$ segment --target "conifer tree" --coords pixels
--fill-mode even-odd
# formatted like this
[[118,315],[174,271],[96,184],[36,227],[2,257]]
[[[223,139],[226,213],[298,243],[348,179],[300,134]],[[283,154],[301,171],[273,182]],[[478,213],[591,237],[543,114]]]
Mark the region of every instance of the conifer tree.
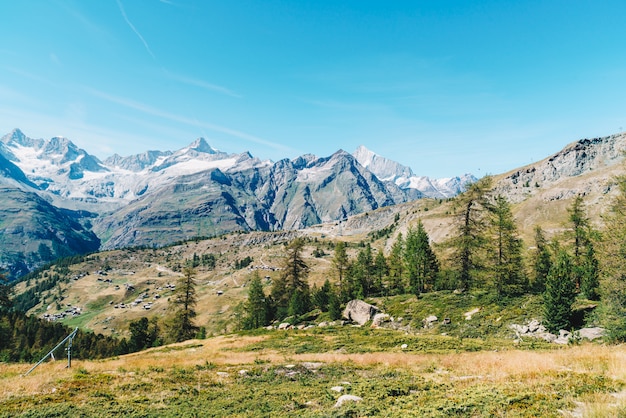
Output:
[[244,317],[242,321],[242,327],[245,329],[255,329],[267,325],[268,319],[268,309],[266,296],[263,290],[262,282],[257,271],[252,274],[248,290],[248,298],[245,304],[244,303],[245,309]]
[[593,243],[591,241],[587,243],[585,255],[583,257],[582,264],[579,268],[580,273],[581,285],[580,291],[587,299],[594,300],[598,300],[600,296],[599,291],[600,284],[599,281],[599,262],[596,257]]
[[435,254],[430,245],[428,235],[425,230],[423,224],[420,219],[416,229],[409,228],[405,241],[404,250],[404,257],[405,271],[409,278],[409,284],[413,293],[418,295],[434,285],[434,282],[439,270],[439,264]]
[[559,250],[555,263],[552,267],[547,277],[546,285],[546,289],[544,293],[544,324],[549,331],[554,333],[562,329],[569,329],[572,312],[572,306],[575,299],[575,290],[574,273],[571,258],[565,250]]
[[495,203],[492,207],[492,238],[491,242],[494,247],[494,262],[493,267],[495,287],[498,296],[512,296],[522,294],[526,286],[522,258],[522,242],[518,235],[517,230],[508,201],[504,197],[499,195],[495,198]]
[[586,268],[591,268],[593,264],[592,260],[586,261],[586,257],[594,254],[594,250],[589,251],[588,246],[592,245],[591,241],[591,237],[594,233],[591,228],[589,219],[586,213],[582,196],[578,195],[574,200],[571,207],[568,208],[569,220],[571,227],[570,235],[572,236],[573,258],[576,292],[581,291],[582,282],[585,274],[594,274]]
[[532,285],[534,291],[538,293],[544,293],[547,276],[552,264],[552,258],[547,240],[541,227],[536,225],[535,230],[535,248],[532,254],[533,260],[533,267],[534,279]]
[[329,306],[330,296],[332,292],[332,288],[329,280],[327,278],[321,288],[317,289],[314,286],[314,291],[312,292],[313,296],[313,302],[315,306],[319,308],[323,312],[328,312]]
[[329,310],[328,310],[331,320],[337,320],[341,318],[342,314],[340,301],[338,296],[335,292],[331,292],[329,296],[329,302],[328,306]]
[[353,266],[354,268],[353,272],[357,285],[360,289],[360,297],[367,297],[372,294],[374,277],[374,261],[371,246],[368,242],[365,247],[359,251],[356,261]]
[[344,241],[339,241],[335,246],[334,256],[332,260],[333,265],[337,273],[338,279],[338,285],[340,290],[344,291],[344,279],[347,271],[349,267],[349,259],[346,250],[346,245]]
[[477,273],[483,267],[480,257],[480,253],[486,242],[486,221],[490,205],[488,201],[488,195],[492,182],[491,177],[487,176],[469,186],[467,190],[456,198],[457,205],[460,209],[456,237],[452,239],[453,252],[452,261],[456,266],[458,278],[458,284],[460,288],[467,290],[476,284]]
[[405,292],[404,279],[404,240],[401,232],[392,246],[388,259],[388,288],[389,294],[401,294]]
[[[271,294],[277,306],[277,316],[282,317],[289,313],[290,306],[294,306],[297,311],[295,314],[299,315],[305,313],[310,304],[310,300],[309,289],[307,279],[309,272],[309,268],[302,256],[302,252],[304,247],[304,240],[300,238],[296,238],[286,247],[285,254],[282,261],[281,268],[281,273],[278,279],[274,282]],[[294,301],[294,294],[298,293]]]
[[176,288],[169,302],[173,315],[169,322],[170,336],[176,342],[181,342],[195,337],[198,328],[194,323],[194,319],[197,315],[195,308],[197,302],[195,277],[197,272],[190,266],[183,268],[183,276],[177,281]]
[[601,267],[602,284],[600,291],[604,307],[603,317],[609,333],[609,338],[614,341],[626,342],[626,336],[626,176],[620,176],[614,179],[618,191],[608,211],[603,217],[605,227],[602,232],[602,238],[599,248],[602,262]]
[[12,298],[11,300],[12,292],[12,288],[7,277],[0,270],[0,312],[8,310],[12,307]]

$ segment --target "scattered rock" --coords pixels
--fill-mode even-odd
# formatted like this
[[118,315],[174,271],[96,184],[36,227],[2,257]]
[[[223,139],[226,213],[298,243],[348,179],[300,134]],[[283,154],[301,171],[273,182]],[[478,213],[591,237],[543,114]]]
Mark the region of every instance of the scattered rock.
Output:
[[438,320],[437,316],[432,315],[430,316],[429,316],[422,321],[424,326],[424,328],[431,328]]
[[[571,332],[564,330],[560,330],[558,335],[552,334],[537,320],[532,320],[528,325],[512,324],[508,327],[516,333],[517,338],[519,341],[523,337],[539,338],[549,342],[553,342],[559,344],[568,344],[574,336]],[[582,339],[594,340],[595,339],[601,338],[605,335],[606,331],[604,328],[596,327],[592,327],[588,328],[583,328],[575,332]]]
[[327,327],[329,325],[328,322],[324,321],[322,323],[321,321],[318,325],[318,327]]
[[280,330],[284,330],[291,329],[292,327],[290,323],[284,322],[280,324],[279,323],[278,329]]
[[402,344],[401,347],[402,350],[404,350],[408,348],[408,345],[406,344]]
[[557,344],[561,344],[564,345],[568,344],[572,334],[568,331],[564,330],[559,330],[559,335],[553,342]]
[[379,312],[378,308],[363,301],[354,299],[348,303],[342,314],[343,317],[347,319],[360,325],[362,325],[369,321]]
[[480,308],[475,308],[465,313],[464,314],[465,320],[471,320],[473,315],[474,315],[480,311]]
[[336,392],[340,393],[344,391],[344,387],[342,386],[333,386],[335,387],[331,387],[330,390]]
[[528,325],[528,332],[529,332],[533,333],[538,331],[541,326],[540,322],[537,320],[532,320]]
[[246,376],[248,372],[247,370],[243,369],[238,372],[240,374],[238,375],[245,376]]
[[589,340],[593,340],[597,339],[602,338],[606,335],[606,331],[604,328],[598,327],[591,327],[589,328],[583,328],[578,331],[581,338],[584,338]]
[[338,398],[338,399],[335,405],[334,404],[334,408],[339,408],[348,402],[359,402],[363,400],[363,398],[353,395],[343,395]]
[[385,313],[379,313],[375,314],[372,320],[372,327],[378,327],[382,325],[382,323],[386,322],[390,322],[391,320],[389,315]]
[[308,370],[317,370],[323,366],[325,364],[321,362],[303,362],[301,365]]
[[222,377],[227,377],[230,375],[226,372],[217,372],[217,374],[216,372],[217,376]]

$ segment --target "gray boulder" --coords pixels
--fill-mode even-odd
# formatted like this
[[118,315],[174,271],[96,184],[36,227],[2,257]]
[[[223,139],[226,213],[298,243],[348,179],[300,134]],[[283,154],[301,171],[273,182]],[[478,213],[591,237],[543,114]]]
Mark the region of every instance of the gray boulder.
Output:
[[360,325],[362,325],[369,321],[379,312],[378,308],[365,302],[361,300],[351,300],[347,305],[342,314],[344,318],[345,318]]
[[598,327],[593,327],[589,328],[583,328],[578,331],[581,338],[592,340],[602,338],[606,335],[606,331],[604,328]]
[[359,402],[363,400],[361,397],[353,395],[343,395],[338,398],[338,399],[335,405],[334,404],[334,408],[339,408],[348,402]]
[[384,313],[379,313],[375,314],[372,320],[372,327],[378,327],[382,325],[382,323],[386,322],[390,322],[391,320],[389,315]]

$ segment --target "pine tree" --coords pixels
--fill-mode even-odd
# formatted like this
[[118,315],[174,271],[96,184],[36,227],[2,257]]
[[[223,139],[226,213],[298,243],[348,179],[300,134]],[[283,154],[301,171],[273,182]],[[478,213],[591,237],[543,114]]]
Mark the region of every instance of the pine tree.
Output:
[[571,227],[570,235],[572,236],[573,258],[573,263],[575,270],[575,284],[577,292],[581,290],[582,275],[584,274],[583,260],[586,249],[590,242],[590,223],[585,211],[583,198],[579,195],[575,197],[570,208],[568,208],[569,220]]
[[599,291],[600,284],[599,281],[599,260],[596,258],[594,246],[592,242],[587,242],[586,251],[583,257],[582,264],[580,267],[581,289],[580,287],[581,292],[587,299],[594,300],[598,300],[600,296]]
[[332,293],[332,288],[329,280],[327,278],[322,287],[319,289],[314,288],[313,295],[313,302],[315,306],[319,308],[323,312],[327,312],[329,307],[330,294]]
[[334,256],[332,260],[333,265],[337,273],[339,287],[341,288],[343,285],[344,278],[349,266],[349,259],[347,255],[345,242],[339,241],[335,246]]
[[430,245],[428,235],[425,230],[423,224],[420,219],[416,230],[409,228],[405,241],[404,250],[404,257],[405,271],[409,278],[409,284],[413,293],[418,295],[434,285],[435,279],[439,271],[439,264],[435,254]]
[[556,262],[552,267],[547,277],[546,285],[546,289],[544,293],[544,324],[549,331],[554,333],[562,329],[569,329],[572,312],[572,306],[575,299],[575,282],[573,268],[571,258],[566,251],[560,250],[557,255]]
[[372,294],[374,278],[374,261],[371,246],[369,243],[363,249],[359,251],[356,262],[354,264],[354,268],[355,278],[361,290],[360,295],[362,297],[367,297]]
[[176,342],[181,342],[195,337],[198,328],[193,321],[197,314],[195,308],[197,301],[195,286],[195,280],[196,272],[192,267],[188,266],[183,269],[183,276],[177,281],[176,288],[169,302],[173,315],[169,322],[170,336]]
[[0,270],[0,312],[8,310],[13,306],[12,300],[11,298],[13,289],[7,277]]
[[388,283],[387,285],[389,294],[402,294],[405,292],[404,279],[404,240],[401,232],[392,246],[388,259]]
[[508,201],[502,196],[497,196],[494,204],[492,208],[492,243],[495,248],[494,255],[493,268],[495,287],[498,296],[511,296],[523,294],[526,286],[522,258],[522,242],[518,235],[517,230]]
[[329,296],[329,313],[331,320],[337,320],[341,318],[342,316],[341,306],[340,301],[338,296],[335,292],[331,292]]
[[291,305],[294,294],[298,292],[297,300],[298,304],[298,315],[303,314],[310,304],[309,291],[307,280],[309,272],[309,268],[302,256],[302,252],[304,247],[304,241],[300,238],[296,238],[287,246],[281,267],[281,273],[278,279],[274,283],[271,294],[277,306],[277,316],[284,317],[288,312]]
[[533,258],[533,266],[534,278],[532,286],[534,291],[538,293],[544,293],[546,280],[552,264],[552,258],[547,240],[541,227],[536,225],[535,230],[535,248],[532,256]]
[[459,288],[467,290],[476,285],[477,274],[482,268],[480,253],[486,242],[486,219],[490,205],[487,199],[492,181],[491,177],[486,176],[475,183],[471,184],[465,192],[457,197],[456,202],[460,208],[457,235],[452,240],[453,253],[452,260],[457,269]]
[[128,343],[128,349],[132,352],[136,352],[144,349],[148,347],[149,331],[148,327],[149,323],[148,319],[145,316],[135,321],[131,321],[129,324],[129,330],[131,334]]
[[383,282],[384,277],[388,274],[388,269],[387,262],[382,249],[380,249],[377,253],[374,259],[374,267],[373,265],[374,273],[374,280],[372,292],[376,294],[382,294],[384,285]]
[[626,338],[626,176],[618,176],[615,180],[618,191],[608,211],[603,217],[605,227],[602,232],[602,238],[599,248],[602,262],[601,267],[602,285],[600,289],[604,307],[603,318],[609,333],[609,338],[614,341],[625,342]]
[[267,325],[267,302],[262,283],[259,274],[255,271],[253,274],[249,285],[247,302],[245,304],[245,316],[243,320],[242,327],[245,329],[255,329]]

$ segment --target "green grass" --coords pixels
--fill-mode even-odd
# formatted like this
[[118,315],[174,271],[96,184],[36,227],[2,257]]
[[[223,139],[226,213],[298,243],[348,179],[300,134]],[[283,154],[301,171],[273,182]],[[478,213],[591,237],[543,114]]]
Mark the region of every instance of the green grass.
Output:
[[[301,365],[266,365],[246,365],[246,374],[239,374],[239,367],[200,367],[155,369],[150,368],[117,374],[76,372],[71,379],[57,382],[55,393],[10,398],[0,403],[0,417],[108,416],[142,417],[185,417],[208,416],[251,417],[277,416],[328,417],[374,416],[399,417],[413,416],[432,417],[464,416],[551,417],[563,416],[557,410],[572,407],[569,397],[595,393],[606,393],[620,390],[620,383],[601,375],[561,372],[546,376],[538,382],[511,381],[504,384],[492,382],[486,379],[454,382],[436,382],[407,371],[379,365],[360,367],[348,364],[326,364],[312,371]],[[363,401],[335,409],[334,405],[339,395],[330,388],[341,384],[347,393],[362,397]]]

